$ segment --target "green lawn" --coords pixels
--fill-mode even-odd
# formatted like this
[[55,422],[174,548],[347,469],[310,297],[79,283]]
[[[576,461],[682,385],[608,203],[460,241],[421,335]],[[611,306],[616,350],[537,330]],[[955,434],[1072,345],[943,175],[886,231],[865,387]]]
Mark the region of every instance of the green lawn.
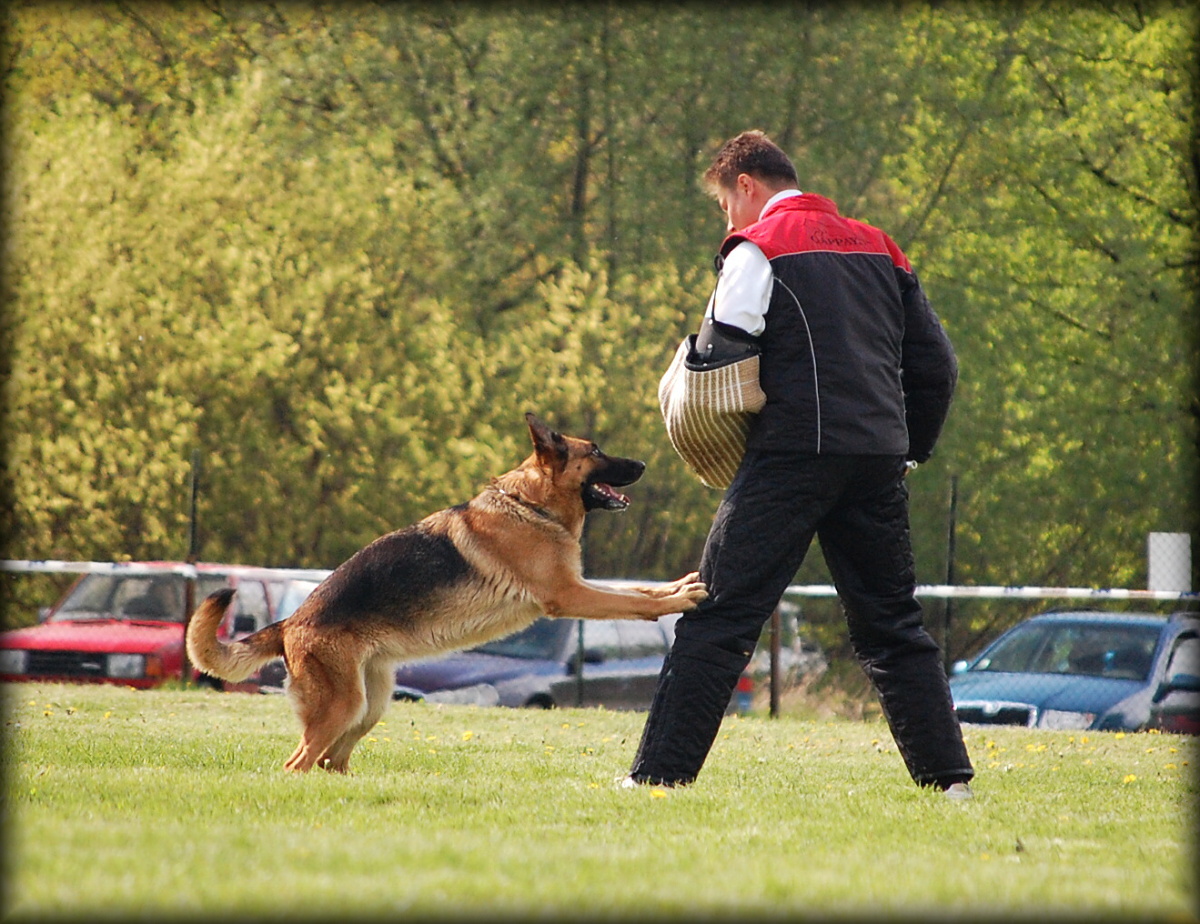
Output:
[[140,692],[112,687],[10,684],[5,694],[5,919],[115,916],[441,917],[683,918],[698,915],[744,920],[767,917],[1055,916],[1192,920],[1196,910],[1193,862],[1196,742],[1178,737],[969,728],[966,738],[978,772],[973,803],[953,803],[911,784],[883,723],[729,717],[699,782],[685,790],[615,789],[636,748],[644,716],[596,710],[527,711],[396,703],[356,753],[351,776],[285,774],[280,769],[299,733],[285,698],[193,690]]

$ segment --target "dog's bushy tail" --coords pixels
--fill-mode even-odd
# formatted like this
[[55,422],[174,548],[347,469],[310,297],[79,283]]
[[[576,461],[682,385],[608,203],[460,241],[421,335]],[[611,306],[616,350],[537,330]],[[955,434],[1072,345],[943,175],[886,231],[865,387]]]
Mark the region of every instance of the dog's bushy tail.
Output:
[[225,588],[208,596],[191,616],[186,639],[188,655],[192,664],[209,674],[230,682],[244,681],[261,666],[284,653],[280,623],[275,623],[237,642],[225,642],[217,637],[217,630],[234,595],[234,589]]

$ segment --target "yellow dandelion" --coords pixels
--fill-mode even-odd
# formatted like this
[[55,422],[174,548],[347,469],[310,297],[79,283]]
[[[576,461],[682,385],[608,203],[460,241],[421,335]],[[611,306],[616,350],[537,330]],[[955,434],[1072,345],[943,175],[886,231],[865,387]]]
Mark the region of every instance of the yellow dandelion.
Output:
[[471,740],[474,736],[474,731],[468,730],[463,732],[462,737],[462,741],[467,741]]
[[1124,777],[1122,781],[1125,784],[1131,783],[1137,780],[1137,776],[1133,774],[1129,774]]
[[652,798],[665,798],[669,795],[665,790],[661,789],[653,789],[650,794]]
[[1118,740],[1122,739],[1126,736],[1125,732],[1117,732],[1114,737]]

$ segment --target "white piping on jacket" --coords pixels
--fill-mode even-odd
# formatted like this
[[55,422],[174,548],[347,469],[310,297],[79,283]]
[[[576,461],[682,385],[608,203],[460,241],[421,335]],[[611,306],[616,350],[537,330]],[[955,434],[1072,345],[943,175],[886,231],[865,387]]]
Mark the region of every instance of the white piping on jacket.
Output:
[[813,337],[802,304],[794,292],[776,275],[773,280],[784,289],[794,300],[801,318],[804,323],[808,339],[814,379],[814,393],[817,415],[817,434],[816,453],[821,453],[822,432],[821,428],[822,424],[821,404],[819,389],[819,379]]

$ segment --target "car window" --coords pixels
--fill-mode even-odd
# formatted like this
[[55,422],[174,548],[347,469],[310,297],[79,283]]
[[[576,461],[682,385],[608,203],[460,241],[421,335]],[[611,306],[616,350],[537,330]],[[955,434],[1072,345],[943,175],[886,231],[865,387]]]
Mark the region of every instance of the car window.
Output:
[[196,584],[195,601],[197,606],[208,596],[216,591],[229,586],[227,580],[223,577],[215,575],[202,575],[198,577]]
[[261,582],[254,580],[242,580],[237,583],[235,599],[237,603],[236,611],[238,615],[253,617],[257,626],[261,628],[268,623],[269,610],[265,587]]
[[601,654],[605,661],[621,657],[621,642],[615,622],[606,620],[588,620],[584,622],[583,645],[585,649],[595,651]]
[[[121,618],[141,620],[183,622],[185,606],[185,578],[181,575],[111,575],[89,574],[84,576],[61,603],[52,618],[56,620],[71,621],[100,618]],[[197,579],[196,598],[197,604],[209,594],[228,585],[227,579],[218,575],[202,575]]]
[[1160,631],[1156,626],[1081,623],[1034,625],[1018,629],[1006,637],[975,666],[974,670],[1046,673],[1142,680],[1148,677]]
[[1042,625],[1027,625],[1018,628],[1001,638],[974,667],[973,670],[1003,672],[1024,672],[1030,670],[1034,659],[1043,649],[1050,629]]
[[661,655],[665,655],[667,649],[665,636],[657,623],[650,621],[620,621],[615,623],[624,657],[633,659]]
[[1175,645],[1170,654],[1165,676],[1169,678],[1179,675],[1188,675],[1200,677],[1200,637],[1193,635],[1181,635],[1176,641]]
[[276,608],[275,617],[277,621],[288,618],[312,592],[318,586],[318,582],[314,581],[293,580],[288,581]]
[[173,575],[110,575],[88,574],[82,579],[61,603],[53,618],[66,621],[105,617],[160,621],[184,622],[183,578]]
[[519,658],[547,660],[558,659],[564,632],[572,628],[574,624],[565,620],[539,619],[526,628],[509,636],[486,643],[472,650],[482,653]]

